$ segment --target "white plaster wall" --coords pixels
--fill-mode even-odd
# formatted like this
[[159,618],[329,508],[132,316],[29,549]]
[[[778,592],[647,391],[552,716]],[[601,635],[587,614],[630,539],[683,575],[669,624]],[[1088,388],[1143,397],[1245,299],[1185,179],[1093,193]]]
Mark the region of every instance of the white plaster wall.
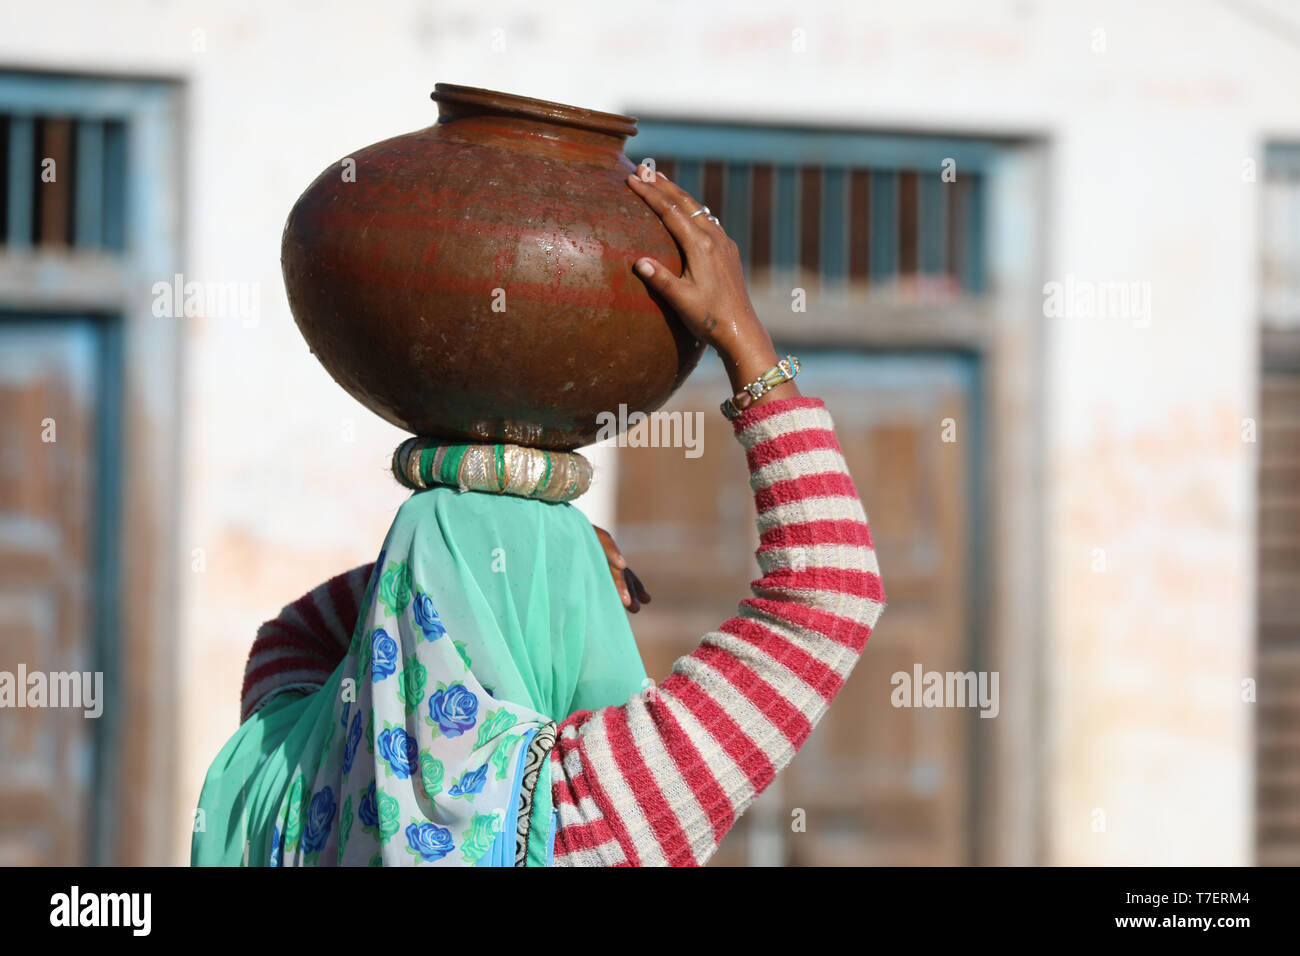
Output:
[[[1048,600],[1044,640],[1050,667],[1048,860],[1060,863],[1247,863],[1251,858],[1251,715],[1237,693],[1253,662],[1253,450],[1239,440],[1239,420],[1256,412],[1256,188],[1240,172],[1268,134],[1300,137],[1300,48],[1293,34],[1244,11],[1300,18],[1280,3],[982,0],[836,4],[764,2],[613,4],[602,2],[208,2],[1,2],[0,64],[174,75],[189,87],[187,278],[260,284],[260,322],[192,321],[187,345],[186,478],[178,563],[188,569],[193,548],[204,549],[207,571],[185,574],[180,606],[182,775],[178,783],[175,861],[186,859],[188,817],[206,766],[234,727],[243,656],[257,623],[332,572],[370,559],[402,494],[386,475],[387,457],[401,436],[348,398],[311,359],[285,307],[278,266],[280,228],[293,199],[322,168],[361,145],[432,122],[434,81],[466,83],[611,110],[1035,136],[1051,144],[1045,279],[1150,282],[1151,322],[1051,319],[1047,360]],[[609,516],[608,492],[590,503],[596,521]],[[793,51],[793,30],[804,30],[806,50]],[[1104,550],[1106,571],[1093,571],[1095,548]]]

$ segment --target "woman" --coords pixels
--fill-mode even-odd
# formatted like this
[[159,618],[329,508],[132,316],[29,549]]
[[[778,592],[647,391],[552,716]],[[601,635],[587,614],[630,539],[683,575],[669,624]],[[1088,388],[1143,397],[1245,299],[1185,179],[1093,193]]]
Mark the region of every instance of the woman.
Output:
[[[650,259],[638,259],[633,269],[722,360],[736,395],[727,408],[748,463],[760,537],[754,593],[657,687],[646,680],[614,593],[596,570],[606,561],[626,607],[648,598],[607,536],[601,540],[574,508],[520,500],[505,513],[476,509],[480,500],[438,485],[411,497],[399,512],[375,566],[343,574],[294,604],[259,633],[244,686],[244,723],[208,773],[193,850],[194,864],[345,865],[701,865],[738,817],[791,759],[842,687],[884,605],[868,524],[822,402],[800,396],[790,364],[782,365],[749,300],[736,246],[708,210],[661,175],[642,166],[627,183],[660,217],[682,250],[685,266],[680,278]],[[448,457],[426,453],[418,470]]]

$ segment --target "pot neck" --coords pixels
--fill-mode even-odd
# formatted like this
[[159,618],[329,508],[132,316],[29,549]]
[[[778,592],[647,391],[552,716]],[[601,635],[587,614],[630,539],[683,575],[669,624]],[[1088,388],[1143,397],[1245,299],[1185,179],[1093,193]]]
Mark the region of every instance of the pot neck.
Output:
[[637,134],[635,117],[603,112],[500,92],[450,84],[437,83],[431,97],[439,106],[439,125],[471,118],[500,121],[503,125],[528,127],[546,135],[622,152],[628,138]]

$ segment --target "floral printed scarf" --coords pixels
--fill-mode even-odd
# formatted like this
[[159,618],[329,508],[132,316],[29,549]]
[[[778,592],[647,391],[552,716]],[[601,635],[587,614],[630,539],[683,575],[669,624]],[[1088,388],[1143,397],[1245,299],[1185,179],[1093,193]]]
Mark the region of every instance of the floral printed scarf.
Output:
[[534,794],[529,786],[555,738],[555,723],[574,711],[621,703],[641,688],[645,675],[598,541],[585,517],[570,505],[438,488],[416,494],[398,511],[370,578],[347,655],[318,692],[287,689],[247,719],[211,768],[201,801],[210,819],[238,821],[243,832],[195,835],[194,862],[228,862],[229,848],[242,843],[245,863],[257,865],[545,865],[551,822],[549,794]]

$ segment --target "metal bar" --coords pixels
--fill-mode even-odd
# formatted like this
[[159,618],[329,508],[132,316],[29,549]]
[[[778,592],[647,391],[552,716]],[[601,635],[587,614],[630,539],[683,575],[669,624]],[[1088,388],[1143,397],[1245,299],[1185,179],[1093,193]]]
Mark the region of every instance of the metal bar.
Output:
[[96,248],[103,245],[104,208],[104,123],[92,120],[80,120],[76,126],[76,164],[74,210],[74,242],[77,247]]
[[888,170],[874,170],[871,175],[871,240],[870,273],[872,282],[889,281],[896,277],[898,269],[898,219],[899,215],[897,174]]
[[677,171],[676,183],[684,190],[693,196],[698,196],[702,193],[703,177],[703,164],[696,161],[678,159],[677,164]]
[[848,226],[849,198],[847,170],[841,167],[833,167],[824,170],[821,218],[821,269],[824,283],[833,286],[843,285],[848,273]]
[[116,251],[125,251],[127,137],[125,124],[121,122],[109,122],[104,125],[104,159],[103,172],[104,192],[103,215],[103,244],[105,248]]
[[849,201],[850,205],[849,276],[851,282],[858,283],[866,282],[869,276],[870,228],[870,207],[869,172],[864,169],[853,169],[850,175]]
[[967,196],[964,243],[966,247],[966,253],[962,281],[963,286],[967,292],[977,295],[983,292],[986,286],[985,205],[985,182],[982,174],[970,177]]
[[751,256],[751,227],[754,202],[752,194],[753,180],[753,167],[747,163],[726,164],[724,176],[724,195],[723,208],[726,216],[722,223],[728,234],[738,245],[742,264],[748,272]]
[[755,272],[771,268],[773,252],[773,208],[775,188],[772,166],[765,164],[754,166],[752,173],[752,204],[751,224],[752,246],[750,250],[750,261]]
[[31,116],[11,116],[9,126],[9,143],[7,201],[7,245],[12,248],[29,248],[32,244],[34,213],[34,189],[38,174],[34,166],[35,154],[35,123]]
[[920,234],[920,273],[927,275],[942,275],[946,269],[945,255],[946,247],[945,239],[948,225],[947,206],[944,190],[946,185],[937,173],[927,172],[920,180],[919,226]]

